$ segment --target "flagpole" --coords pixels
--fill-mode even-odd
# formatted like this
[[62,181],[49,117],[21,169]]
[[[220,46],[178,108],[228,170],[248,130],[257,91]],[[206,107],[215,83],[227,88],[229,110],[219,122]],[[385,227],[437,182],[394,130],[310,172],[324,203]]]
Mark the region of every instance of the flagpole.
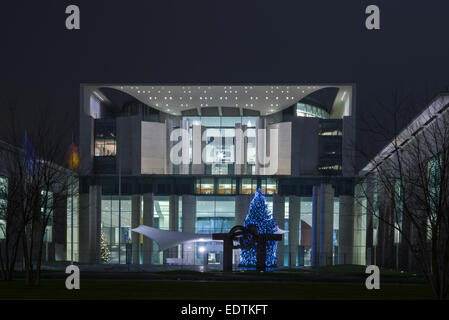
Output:
[[74,152],[74,142],[73,129],[72,132],[72,154],[71,169],[72,167],[71,176],[71,189],[72,193],[71,200],[71,265],[73,265],[73,254],[74,226],[74,192],[73,188],[74,178],[73,170]]

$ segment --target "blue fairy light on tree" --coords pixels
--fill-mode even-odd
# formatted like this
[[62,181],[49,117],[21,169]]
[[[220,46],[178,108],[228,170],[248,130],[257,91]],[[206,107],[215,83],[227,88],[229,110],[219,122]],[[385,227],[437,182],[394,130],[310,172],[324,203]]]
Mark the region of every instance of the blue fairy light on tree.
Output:
[[[258,188],[250,204],[248,212],[244,222],[244,227],[247,227],[252,224],[256,225],[259,234],[274,234],[277,230],[277,225],[267,206],[266,199],[260,188]],[[257,242],[251,249],[240,249],[240,265],[250,267],[256,266],[257,262]],[[268,241],[266,248],[266,267],[272,267],[276,265],[276,255],[277,241]]]

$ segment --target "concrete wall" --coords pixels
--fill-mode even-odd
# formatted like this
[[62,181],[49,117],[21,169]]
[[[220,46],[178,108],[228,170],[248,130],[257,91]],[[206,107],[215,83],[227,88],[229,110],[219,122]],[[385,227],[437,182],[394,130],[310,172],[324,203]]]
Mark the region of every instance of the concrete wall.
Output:
[[[196,208],[196,197],[193,195],[182,195],[182,232],[195,233]],[[186,243],[182,245],[183,249],[183,258],[185,264],[194,264],[194,243]]]
[[80,152],[80,174],[85,175],[89,174],[93,169],[94,142],[94,120],[90,115],[81,114],[80,119],[80,143],[79,148]]
[[[273,153],[277,153],[277,162],[275,170],[272,174],[281,175],[291,175],[291,159],[292,137],[292,129],[291,122],[285,122],[269,125],[268,127],[270,138],[270,165],[276,157],[272,157]],[[271,130],[277,130],[278,136],[274,142],[271,136],[275,132]]]
[[181,133],[181,140],[180,144],[181,150],[181,158],[182,160],[180,166],[180,173],[183,174],[189,174],[189,168],[190,164],[189,155],[189,149],[190,145],[189,138],[189,121],[187,120],[181,120],[180,123],[180,128],[184,130]]
[[141,174],[164,174],[166,166],[166,136],[167,138],[166,126],[164,123],[148,122],[142,122],[142,141],[141,146],[142,150],[141,165]]
[[202,152],[207,142],[202,140],[203,132],[204,134],[206,127],[199,125],[193,125],[192,130],[192,174],[205,174],[205,164],[202,158]]
[[144,124],[148,122],[141,122],[140,116],[132,116],[128,117],[120,117],[116,119],[117,143],[117,173],[121,166],[121,174],[141,174],[141,149],[143,153],[146,149],[145,144],[141,143],[142,139],[141,124]]
[[313,118],[294,118],[292,122],[291,135],[292,133],[291,148],[291,176],[310,175],[317,175],[318,173],[317,169],[319,153],[319,119]]
[[79,199],[79,262],[86,263],[100,263],[101,252],[100,248],[101,226],[101,186],[96,186],[94,185],[89,187],[89,194],[80,194]]
[[354,176],[356,170],[355,155],[355,145],[356,141],[355,136],[355,116],[348,116],[343,118],[343,126],[342,149],[342,175],[346,177]]
[[[273,216],[277,224],[280,229],[284,229],[285,221],[285,196],[275,195],[273,197]],[[277,242],[277,249],[276,253],[277,261],[277,266],[284,266],[284,241],[282,240]]]
[[[143,195],[143,224],[151,227],[153,226],[154,208],[154,197],[152,193],[147,193]],[[147,237],[143,237],[143,241],[142,264],[152,264],[153,245],[153,241]]]
[[289,229],[288,238],[288,248],[289,252],[288,259],[288,266],[293,267],[297,265],[296,263],[298,255],[298,249],[300,232],[301,206],[300,201],[301,203],[301,198],[297,196],[289,196],[289,218],[288,225]]
[[234,174],[238,175],[247,174],[247,139],[245,136],[245,132],[248,126],[237,123],[235,126],[236,133],[235,140],[235,159]]
[[239,195],[235,196],[235,225],[242,225],[244,224],[244,220],[247,214],[251,200],[251,196],[249,195]]
[[339,207],[339,230],[338,263],[341,264],[353,264],[353,249],[354,243],[353,244],[354,215],[354,197],[346,195],[343,195],[339,197]]
[[[172,231],[178,231],[179,229],[179,197],[176,195],[170,195],[169,198],[169,230]],[[176,246],[177,247],[169,248],[167,252],[167,257],[172,258],[177,258],[178,256],[178,247]]]

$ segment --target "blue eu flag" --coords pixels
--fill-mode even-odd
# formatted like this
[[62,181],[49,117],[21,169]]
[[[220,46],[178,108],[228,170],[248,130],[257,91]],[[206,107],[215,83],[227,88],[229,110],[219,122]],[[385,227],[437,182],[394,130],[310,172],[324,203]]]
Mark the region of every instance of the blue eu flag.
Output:
[[27,133],[25,132],[24,142],[25,160],[26,169],[31,173],[35,172],[34,171],[35,161],[35,152],[30,139]]

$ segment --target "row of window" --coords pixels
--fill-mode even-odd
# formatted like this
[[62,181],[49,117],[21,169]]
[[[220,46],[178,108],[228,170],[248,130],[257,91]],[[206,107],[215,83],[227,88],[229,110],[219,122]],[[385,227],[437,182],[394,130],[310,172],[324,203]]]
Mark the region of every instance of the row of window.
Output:
[[[41,211],[42,216],[48,217],[48,220],[44,235],[44,242],[51,242],[52,240],[53,212],[51,208],[53,199],[53,193],[49,191],[48,194],[41,190],[42,199],[47,199],[46,204],[42,204]],[[6,223],[5,216],[7,208],[8,179],[6,177],[0,176],[0,239],[4,239],[6,231]],[[47,212],[43,211],[47,208]]]
[[[121,207],[119,220],[119,202],[117,196],[103,196],[101,202],[102,210],[102,237],[110,253],[108,263],[118,263],[120,254],[120,263],[126,263],[131,249],[130,243],[136,241],[143,245],[143,236],[132,235],[131,228],[131,215],[132,201],[130,196],[122,196],[120,203]],[[195,228],[194,232],[206,234],[228,232],[235,224],[235,198],[231,196],[227,197],[209,196],[196,196]],[[297,265],[311,265],[312,233],[312,198],[302,197],[300,206],[301,218],[299,230]],[[170,205],[175,204],[170,202],[170,196],[155,196],[153,206],[154,214],[152,226],[164,230],[169,230],[172,225],[170,211]],[[214,247],[214,243],[200,243],[192,248],[194,254],[200,256],[211,253],[219,256],[221,252],[221,246]],[[334,232],[334,261],[338,255],[339,204],[338,197],[334,201]],[[164,263],[164,253],[160,252],[158,246],[154,242],[153,259],[154,264]],[[281,228],[288,231],[290,213],[288,196],[286,197],[284,211],[285,224]],[[182,197],[179,197],[177,205],[179,223],[176,231],[182,231]],[[268,210],[273,211],[273,198],[268,195],[267,200]],[[362,216],[362,223],[357,226],[363,234],[366,230],[366,224]],[[286,252],[288,247],[288,232],[284,237],[284,243]],[[140,220],[143,224],[143,201],[141,197],[141,205]],[[195,258],[195,263],[202,265],[203,261]],[[288,265],[288,256],[284,259],[284,264]],[[178,257],[183,256],[178,247]],[[358,238],[363,239],[363,235]]]
[[[237,179],[229,178],[217,178],[219,179],[205,177],[207,178],[197,178],[195,185],[195,190],[196,194],[209,194],[230,195],[238,193],[237,188]],[[277,184],[277,180],[272,178],[264,178],[260,179],[260,185],[259,183],[257,178],[240,178],[240,187],[239,194],[253,194],[256,192],[258,185],[260,186],[263,193],[269,195],[273,194],[277,194],[278,188]]]
[[185,116],[182,120],[189,120],[189,126],[196,125],[201,125],[205,127],[226,128],[235,128],[236,123],[239,123],[243,125],[247,125],[248,128],[255,128],[257,121],[259,117],[250,116],[236,117],[231,117],[227,116],[223,117],[203,116],[204,117],[194,116]]
[[322,109],[311,105],[299,102],[296,106],[296,113],[297,117],[311,117],[324,119],[328,119],[329,117],[329,113]]

